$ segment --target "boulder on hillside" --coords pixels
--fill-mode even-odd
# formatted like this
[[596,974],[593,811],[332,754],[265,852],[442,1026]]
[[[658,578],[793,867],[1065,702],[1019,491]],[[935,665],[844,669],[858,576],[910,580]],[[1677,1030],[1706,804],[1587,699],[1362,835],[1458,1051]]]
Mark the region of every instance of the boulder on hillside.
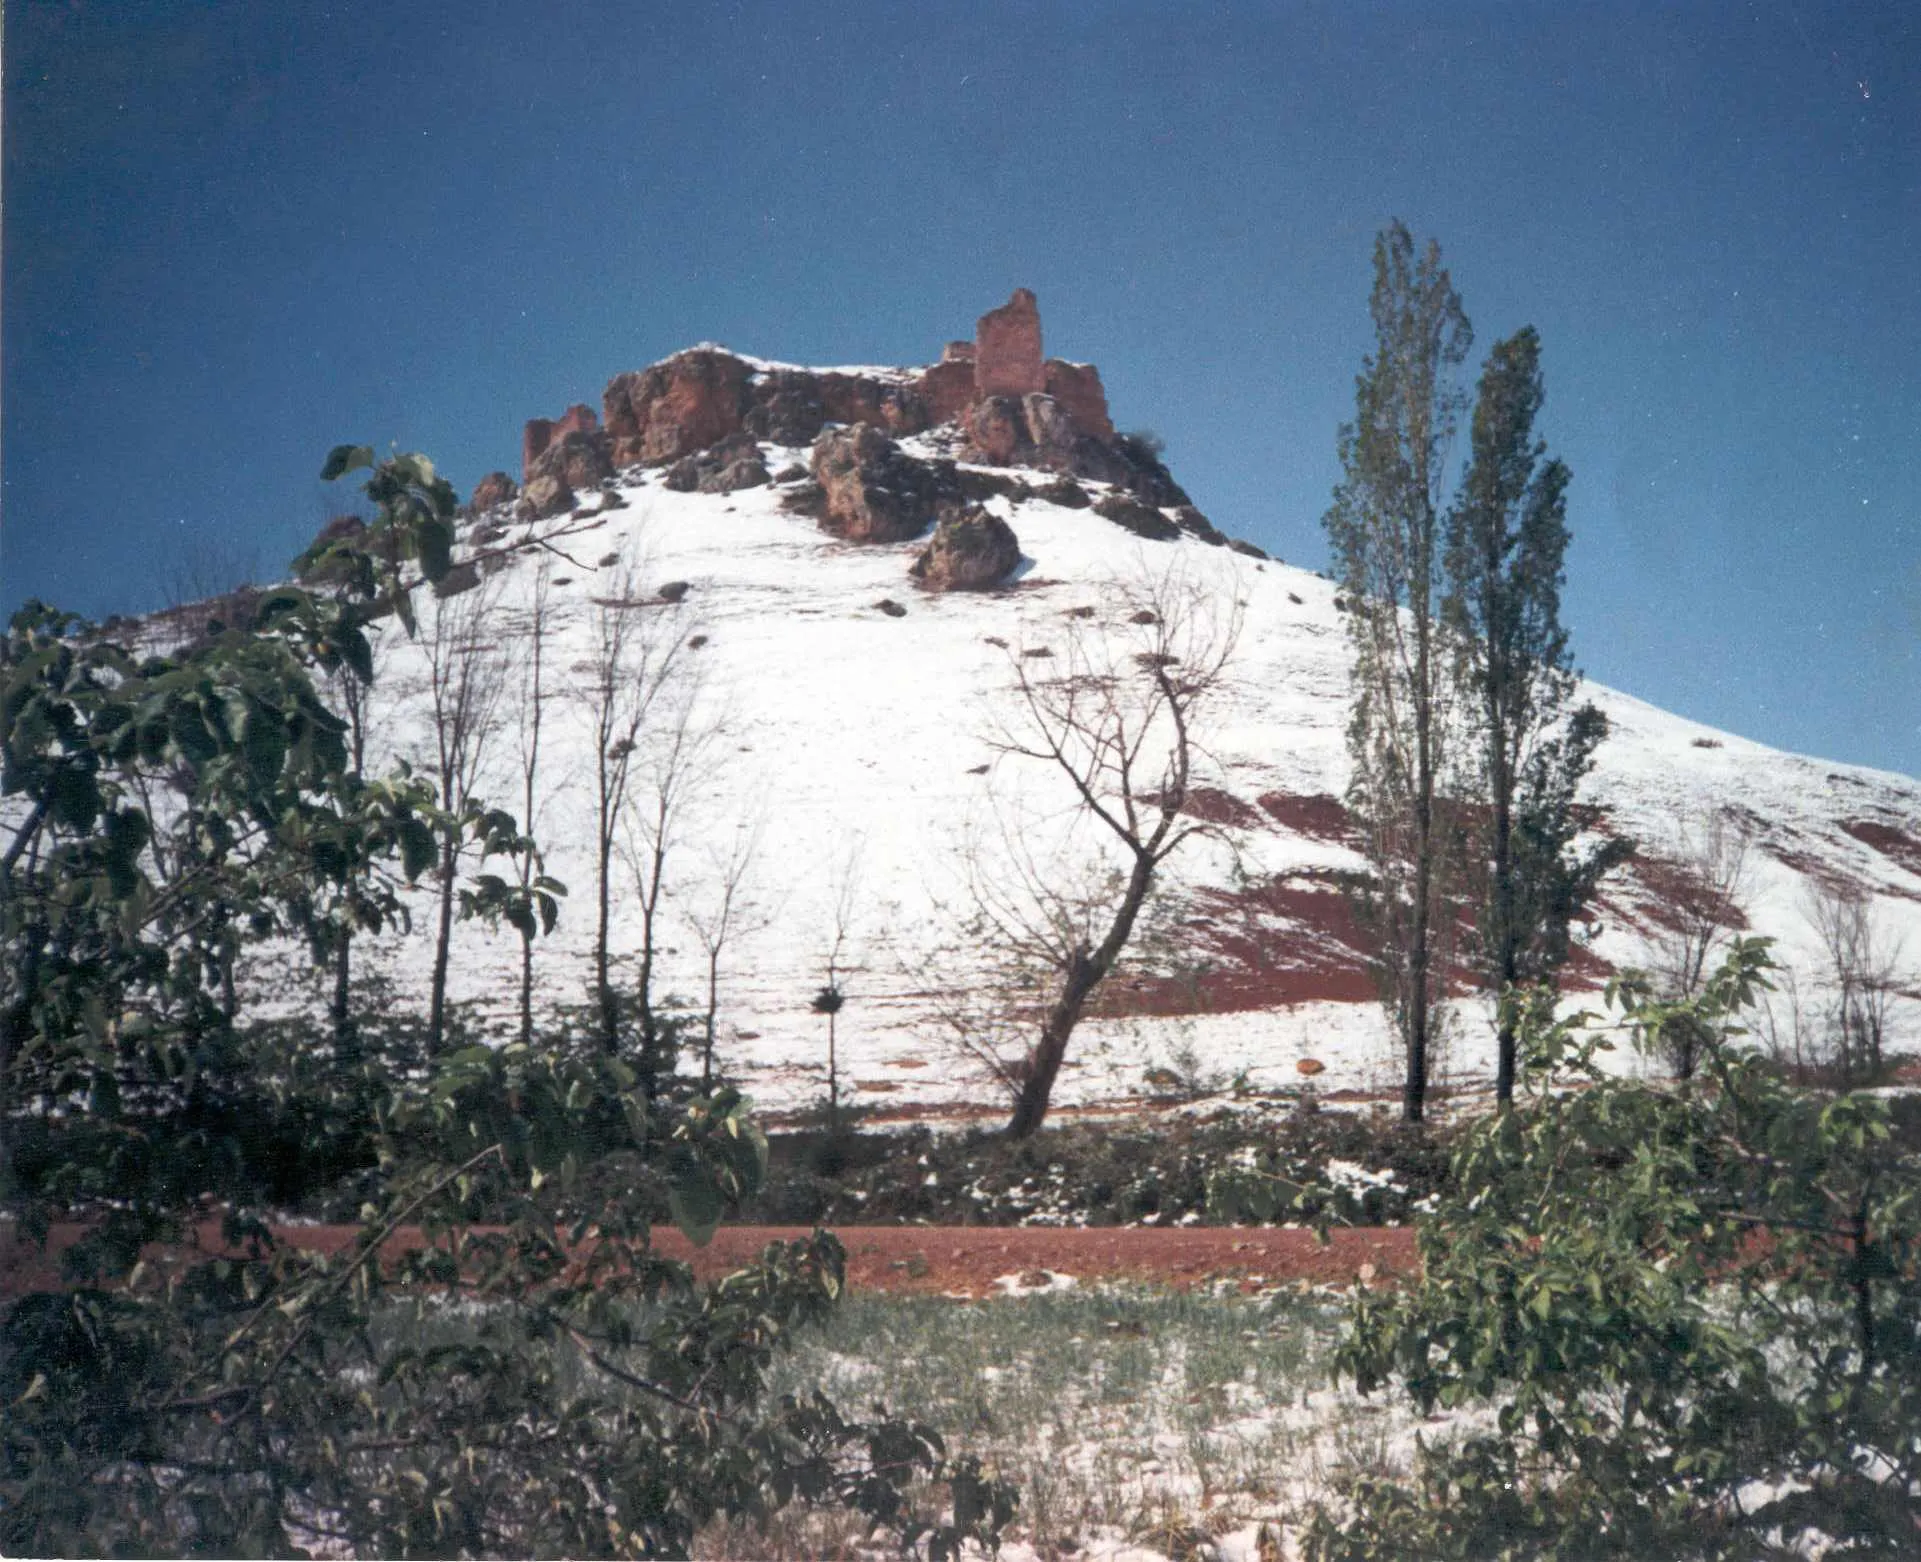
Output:
[[1027,288],[1016,289],[1008,303],[979,317],[975,341],[975,384],[978,397],[1020,396],[1045,390],[1041,327],[1035,295]]
[[557,438],[534,462],[528,473],[529,484],[543,476],[554,476],[576,491],[595,489],[615,475],[607,435],[597,428],[592,430],[571,429]]
[[1096,513],[1146,540],[1163,541],[1177,540],[1182,534],[1181,528],[1158,509],[1143,503],[1130,494],[1114,491],[1103,496],[1092,505]]
[[615,466],[665,464],[711,446],[741,429],[750,401],[751,368],[744,360],[718,348],[695,348],[640,371],[619,374],[608,385],[603,398],[605,430],[611,441],[611,457]]
[[524,519],[545,519],[571,512],[577,502],[573,490],[557,475],[547,473],[537,477],[527,484],[516,506],[516,513]]
[[1062,474],[1045,483],[1029,490],[1032,496],[1064,508],[1079,509],[1088,508],[1092,502],[1084,487],[1070,475]]
[[860,424],[848,429],[828,429],[814,442],[811,468],[819,490],[816,514],[822,528],[855,543],[903,542],[919,534],[933,520],[943,487],[938,474],[928,465],[904,454],[892,440],[871,425]]
[[963,510],[948,509],[941,517],[928,544],[909,571],[923,589],[936,592],[989,590],[1002,584],[1020,563],[1021,554],[1017,536],[1005,520],[975,505]]
[[683,457],[668,468],[662,479],[664,486],[674,491],[723,494],[746,488],[765,485],[771,480],[754,437],[744,432],[729,436],[707,450]]
[[492,471],[483,476],[473,489],[467,505],[468,514],[476,516],[494,508],[511,502],[517,496],[518,486],[508,474],[500,471]]

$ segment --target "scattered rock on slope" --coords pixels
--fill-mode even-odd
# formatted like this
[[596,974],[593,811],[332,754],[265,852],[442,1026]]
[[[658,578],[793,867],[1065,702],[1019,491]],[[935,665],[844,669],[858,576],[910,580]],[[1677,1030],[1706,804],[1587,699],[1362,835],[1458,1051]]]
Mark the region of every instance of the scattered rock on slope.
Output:
[[909,570],[923,588],[934,592],[988,590],[1002,583],[1021,561],[1019,541],[1009,523],[980,507],[948,512],[942,516],[929,543]]

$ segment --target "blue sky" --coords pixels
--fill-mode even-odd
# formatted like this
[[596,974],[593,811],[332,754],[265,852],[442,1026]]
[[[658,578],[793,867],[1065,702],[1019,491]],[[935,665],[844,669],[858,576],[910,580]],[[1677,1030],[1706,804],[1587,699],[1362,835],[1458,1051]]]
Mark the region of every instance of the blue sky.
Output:
[[489,468],[516,466],[521,421],[598,397],[607,378],[704,338],[796,362],[926,362],[1019,284],[1038,293],[1049,352],[1100,364],[1118,425],[1159,431],[1176,474],[1216,523],[1294,562],[1321,568],[1337,435],[1365,351],[1371,238],[1394,215],[1440,242],[1484,350],[1525,322],[1541,330],[1548,395],[1542,431],[1573,470],[1567,621],[1585,671],[1684,714],[1789,748],[1921,774],[1921,5],[1861,4],[1044,4],[205,4],[9,3],[5,29],[4,426],[0,608],[37,595],[94,615],[157,605],[187,556],[223,555],[275,572],[337,505],[314,476],[329,445],[347,439],[428,451],[463,490]]

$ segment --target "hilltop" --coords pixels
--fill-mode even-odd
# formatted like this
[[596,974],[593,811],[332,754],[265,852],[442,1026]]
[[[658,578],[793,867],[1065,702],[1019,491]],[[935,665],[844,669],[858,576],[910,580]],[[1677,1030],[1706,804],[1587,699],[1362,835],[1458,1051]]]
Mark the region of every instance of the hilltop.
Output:
[[[1397,1068],[1345,893],[1363,867],[1344,808],[1348,649],[1337,591],[1327,580],[1223,537],[1180,490],[1151,439],[1117,432],[1095,367],[1043,356],[1037,302],[1023,290],[928,367],[805,369],[702,345],[610,382],[601,405],[526,424],[520,479],[496,472],[476,486],[438,612],[480,613],[485,652],[523,666],[542,560],[551,592],[546,796],[535,824],[551,872],[572,888],[559,931],[539,952],[539,992],[548,1007],[582,999],[591,934],[591,745],[565,687],[590,658],[594,619],[613,601],[681,647],[683,732],[701,738],[700,782],[680,807],[668,861],[658,991],[704,1007],[708,965],[688,918],[713,908],[716,855],[753,840],[736,927],[719,964],[719,1059],[775,1114],[807,1107],[824,1089],[826,1022],[813,1008],[838,933],[845,1006],[836,1018],[843,1087],[877,1115],[1000,1115],[1001,1099],[978,1054],[1015,1054],[1029,1039],[973,923],[973,881],[1010,867],[997,820],[1029,820],[1040,859],[1070,837],[1059,778],[1002,752],[1018,671],[1067,657],[1078,638],[1126,637],[1131,591],[1169,583],[1237,644],[1228,683],[1201,733],[1209,771],[1187,806],[1216,828],[1173,859],[1155,927],[1080,1034],[1055,1099],[1064,1108],[1110,1108],[1171,1085],[1297,1089],[1308,1059],[1323,1099],[1390,1089]],[[1900,776],[1784,753],[1681,719],[1621,692],[1585,685],[1613,726],[1586,791],[1589,829],[1632,838],[1639,855],[1611,881],[1572,972],[1581,989],[1650,960],[1702,896],[1700,842],[1712,832],[1747,843],[1729,926],[1769,936],[1804,1000],[1818,992],[1822,953],[1808,911],[1823,884],[1864,889],[1888,939],[1921,945],[1921,786]],[[390,628],[376,690],[376,750],[429,765],[425,650]],[[511,932],[459,929],[451,996],[481,1031],[510,1026],[519,947]],[[1492,1072],[1485,1004],[1463,991],[1441,1081],[1475,1088]],[[515,711],[504,711],[492,795],[512,793]],[[616,947],[632,953],[640,934],[631,892],[616,919]],[[422,982],[425,956],[414,948],[385,974],[403,984]]]

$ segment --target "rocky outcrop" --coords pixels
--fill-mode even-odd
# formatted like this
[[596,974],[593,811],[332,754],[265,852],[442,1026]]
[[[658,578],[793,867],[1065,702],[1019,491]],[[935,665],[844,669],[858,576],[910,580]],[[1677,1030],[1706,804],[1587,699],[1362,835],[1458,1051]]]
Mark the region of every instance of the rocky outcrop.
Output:
[[1031,490],[1032,496],[1065,508],[1078,509],[1088,508],[1092,502],[1086,491],[1079,482],[1068,476],[1062,475]]
[[529,481],[534,474],[534,465],[554,443],[569,434],[597,432],[599,421],[591,408],[583,404],[574,404],[557,420],[538,418],[527,421],[523,433],[523,482]]
[[1178,539],[1182,534],[1181,528],[1158,509],[1146,504],[1129,494],[1116,491],[1105,495],[1094,503],[1093,508],[1096,513],[1144,539],[1156,541],[1170,541]]
[[560,479],[565,485],[577,491],[596,488],[615,471],[607,435],[596,426],[590,429],[569,429],[548,446],[535,460],[526,475],[529,485],[541,477],[550,476]]
[[1020,400],[1011,396],[995,396],[979,400],[968,411],[964,428],[968,444],[963,454],[969,459],[988,465],[1013,465],[1032,452],[1032,441],[1027,432],[1024,408]]
[[975,386],[978,397],[1019,396],[1046,390],[1040,321],[1034,293],[1019,287],[1006,304],[979,317],[975,340]]
[[[604,426],[584,404],[571,407],[560,419],[528,422],[523,441],[523,483],[550,476],[570,490],[590,490],[627,465],[667,466],[669,488],[722,494],[770,482],[757,442],[814,447],[814,478],[787,496],[789,507],[813,513],[829,528],[859,541],[912,535],[932,520],[931,504],[944,497],[976,500],[1020,485],[985,486],[979,467],[1026,467],[1059,474],[1063,484],[1045,492],[1063,505],[1085,504],[1077,480],[1106,484],[1131,501],[1110,517],[1148,536],[1188,533],[1209,542],[1224,542],[1168,474],[1153,438],[1115,433],[1099,371],[1091,365],[1044,357],[1036,296],[1024,287],[979,320],[975,340],[947,343],[939,362],[912,376],[888,372],[823,371],[759,365],[718,347],[702,346],[610,381],[603,398]],[[918,475],[902,488],[867,471],[875,460],[899,475],[908,459],[890,441],[951,424],[958,427],[962,470],[909,462]],[[487,490],[491,504],[513,499],[511,483]],[[545,489],[542,499],[520,505],[537,511],[560,500]],[[836,429],[870,431],[853,444],[851,434],[820,443]],[[1176,522],[1158,512],[1186,506]]]
[[710,447],[742,429],[749,404],[750,366],[740,358],[719,349],[697,347],[643,370],[619,375],[607,386],[603,400],[606,431],[611,441],[611,459],[616,466],[665,464]]
[[919,534],[934,518],[945,487],[936,468],[908,456],[880,430],[865,423],[846,429],[827,429],[814,443],[811,465],[818,492],[812,499],[821,528],[854,543],[885,543],[905,541]]
[[730,436],[707,450],[682,458],[667,469],[662,480],[664,486],[674,491],[724,494],[747,488],[766,485],[771,479],[757,443],[751,434],[744,432]]
[[499,506],[512,502],[518,494],[518,487],[509,475],[500,471],[493,471],[485,475],[475,486],[470,496],[467,507],[469,515],[479,515]]
[[941,361],[922,372],[916,387],[927,408],[931,425],[938,425],[954,421],[962,416],[975,399],[975,347],[971,341],[949,342],[943,351]]
[[1102,441],[1112,441],[1115,431],[1109,415],[1104,388],[1097,368],[1090,364],[1076,364],[1057,359],[1046,359],[1044,366],[1044,391],[1063,407],[1080,433]]
[[924,589],[935,592],[988,590],[1001,585],[1019,564],[1021,556],[1019,542],[1011,526],[1001,518],[978,506],[960,510],[951,509],[942,515],[929,542],[910,569],[910,573]]
[[516,512],[524,519],[544,519],[568,513],[574,508],[576,500],[573,491],[559,476],[544,473],[527,484],[516,506]]
[[748,390],[749,404],[743,420],[744,427],[757,438],[791,446],[810,443],[829,423],[868,423],[898,437],[923,431],[937,422],[917,386],[831,371],[823,373],[785,368],[769,370],[754,379]]
[[1182,532],[1210,545],[1217,546],[1226,546],[1230,540],[1214,526],[1203,513],[1191,504],[1183,504],[1174,509],[1173,520]]

